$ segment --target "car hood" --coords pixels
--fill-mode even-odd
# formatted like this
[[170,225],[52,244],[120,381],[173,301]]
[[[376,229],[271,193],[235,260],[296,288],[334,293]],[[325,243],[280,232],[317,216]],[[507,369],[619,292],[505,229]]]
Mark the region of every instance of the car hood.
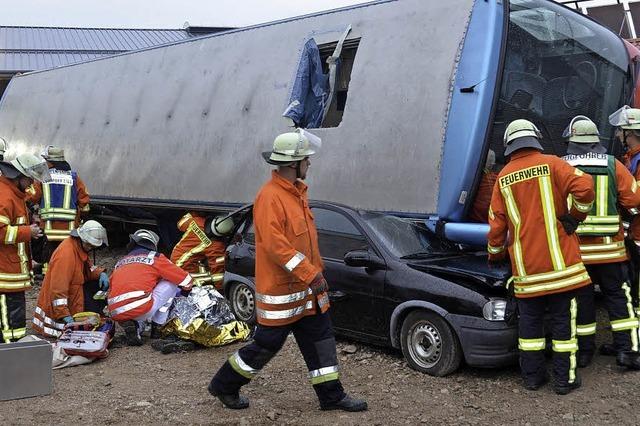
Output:
[[511,269],[507,266],[489,268],[487,261],[487,254],[483,252],[471,253],[445,255],[436,258],[414,259],[407,261],[407,265],[412,268],[421,271],[453,279],[458,277],[477,284],[494,289],[505,288],[505,285],[511,274]]

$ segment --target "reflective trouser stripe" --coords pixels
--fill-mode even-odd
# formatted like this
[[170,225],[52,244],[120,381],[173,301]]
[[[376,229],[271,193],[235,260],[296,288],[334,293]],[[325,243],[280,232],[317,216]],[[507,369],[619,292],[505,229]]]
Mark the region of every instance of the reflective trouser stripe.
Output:
[[[65,325],[66,324],[57,322],[51,318],[48,317],[44,311],[38,306],[36,306],[35,312],[38,316],[44,320],[44,323],[52,326],[57,329],[62,330],[64,329]],[[37,316],[33,318],[38,318]]]
[[312,385],[315,385],[331,381],[339,380],[339,367],[336,365],[333,366],[325,367],[319,369],[313,370],[309,372],[309,377]]
[[10,330],[9,325],[8,313],[8,309],[6,303],[6,295],[0,295],[0,322],[2,323],[3,339],[5,343],[10,343],[11,340],[5,336],[5,333]]
[[570,340],[573,341],[575,348],[570,354],[569,383],[574,383],[576,379],[576,372],[577,364],[576,353],[578,349],[577,336],[577,298],[572,298],[570,305],[570,325],[571,329]]
[[[631,350],[638,351],[639,346],[638,343],[638,319],[635,315],[634,309],[632,303],[631,290],[628,284],[625,281],[622,285],[626,298],[627,304],[626,302],[627,309],[629,316],[628,321],[631,322],[632,318],[635,322],[635,326],[631,326],[628,330],[630,330],[631,344]],[[612,331],[618,331],[614,327],[614,322],[618,321],[611,321]]]
[[595,335],[596,333],[596,323],[592,323],[590,324],[581,324],[577,325],[577,334],[578,336],[582,336]]
[[230,356],[228,360],[234,371],[235,371],[242,376],[248,379],[252,379],[259,371],[259,369],[255,369],[245,363],[240,357],[237,351]]
[[523,351],[540,351],[545,349],[546,342],[545,338],[535,338],[531,339],[519,338],[519,349]]
[[26,335],[26,328],[22,327],[24,328],[19,328],[7,330],[3,330],[2,332],[3,336],[3,340],[7,343],[11,342],[11,339],[16,340],[20,339]]

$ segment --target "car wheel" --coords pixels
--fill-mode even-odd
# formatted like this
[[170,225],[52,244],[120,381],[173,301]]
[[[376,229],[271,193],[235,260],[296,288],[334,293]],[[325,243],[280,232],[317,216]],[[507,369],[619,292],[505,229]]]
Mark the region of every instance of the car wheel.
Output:
[[255,296],[254,291],[248,284],[237,282],[233,283],[229,294],[232,309],[237,319],[251,324],[255,323],[256,318],[255,305]]
[[435,313],[423,310],[418,310],[410,313],[403,322],[401,333],[401,345],[403,354],[410,367],[418,371],[435,376],[444,376],[453,372],[459,367],[462,359],[462,351],[456,335],[447,322]]

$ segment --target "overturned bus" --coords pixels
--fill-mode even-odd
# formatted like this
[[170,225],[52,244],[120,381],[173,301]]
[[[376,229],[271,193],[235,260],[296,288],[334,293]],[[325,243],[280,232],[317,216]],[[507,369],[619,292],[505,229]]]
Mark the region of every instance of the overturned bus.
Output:
[[550,0],[455,0],[428,2],[421,0],[385,0],[234,30],[64,67],[14,76],[0,103],[0,135],[10,142],[9,156],[26,151],[37,152],[48,143],[64,147],[69,160],[90,187],[94,203],[125,220],[174,218],[186,209],[221,211],[250,201],[270,173],[259,153],[269,149],[275,135],[288,130],[291,108],[307,105],[297,100],[302,65],[309,67],[308,48],[311,39],[316,47],[328,91],[315,95],[321,110],[316,110],[311,131],[323,139],[322,151],[314,158],[310,179],[310,197],[345,204],[361,209],[386,212],[420,219],[452,241],[483,245],[487,225],[468,222],[467,218],[490,147],[502,163],[502,135],[508,122],[516,118],[529,118],[543,131],[545,151],[560,155],[566,151],[562,131],[572,117],[581,113],[595,120],[605,140],[613,133],[605,118],[622,104],[632,102],[635,74],[632,50],[615,34],[590,19]]

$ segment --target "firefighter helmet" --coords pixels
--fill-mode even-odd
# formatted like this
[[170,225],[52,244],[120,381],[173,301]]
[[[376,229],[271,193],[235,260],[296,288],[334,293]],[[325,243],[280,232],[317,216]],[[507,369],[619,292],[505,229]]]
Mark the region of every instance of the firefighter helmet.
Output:
[[518,119],[511,122],[507,127],[504,134],[503,141],[505,149],[504,155],[507,156],[517,150],[525,148],[534,148],[542,151],[543,149],[539,142],[542,137],[542,135],[538,128],[530,121],[523,119]]
[[51,145],[47,145],[41,153],[41,155],[45,160],[53,162],[59,162],[66,161],[64,155],[64,148],[58,147]]
[[142,247],[152,251],[157,251],[160,238],[155,232],[145,229],[139,229],[129,236],[131,241]]
[[78,228],[71,231],[69,235],[80,238],[80,240],[94,247],[108,246],[108,239],[106,229],[98,222],[94,220],[89,220]]
[[[51,181],[49,170],[46,163],[41,159],[32,154],[25,153],[19,155],[13,160],[9,162],[19,173],[34,180],[45,183]],[[18,177],[17,173],[13,178]],[[12,178],[12,175],[7,177]]]
[[568,138],[568,142],[591,144],[600,142],[599,133],[598,129],[595,123],[585,116],[580,115],[573,118],[563,134],[563,138]]
[[295,162],[300,161],[307,157],[315,154],[319,149],[321,145],[321,139],[303,129],[298,129],[294,132],[283,133],[277,136],[274,141],[272,150],[262,153],[263,158],[270,164],[277,165],[288,165]]
[[626,130],[640,130],[640,109],[632,108],[627,105],[625,105],[613,113],[609,117],[609,122],[612,126],[619,127]]
[[235,224],[231,216],[221,216],[208,218],[205,224],[205,230],[208,235],[214,237],[224,237],[230,234],[235,228]]

